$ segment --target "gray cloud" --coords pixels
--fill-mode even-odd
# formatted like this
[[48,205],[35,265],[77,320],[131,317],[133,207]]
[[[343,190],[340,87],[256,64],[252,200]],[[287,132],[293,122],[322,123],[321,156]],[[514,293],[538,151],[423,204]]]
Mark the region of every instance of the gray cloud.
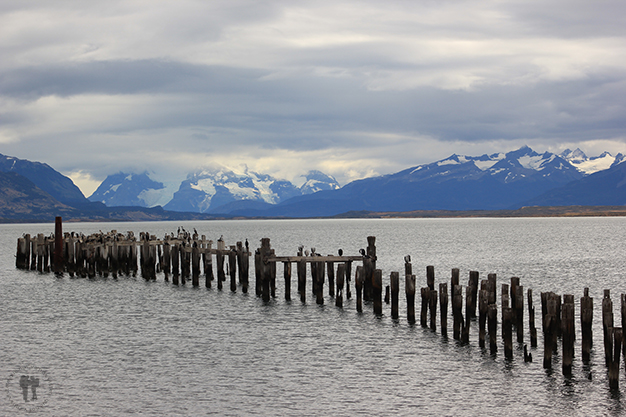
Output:
[[181,177],[206,161],[245,163],[254,169],[294,177],[309,169],[328,170],[343,181],[374,173],[384,173],[447,156],[450,152],[490,153],[526,143],[556,150],[574,145],[593,152],[601,142],[610,152],[625,151],[626,36],[623,2],[481,2],[457,1],[388,3],[372,0],[364,2],[164,2],[111,2],[89,5],[72,2],[2,2],[0,17],[0,152],[42,161],[68,173],[80,171],[99,179],[118,170],[166,170],[169,177]]

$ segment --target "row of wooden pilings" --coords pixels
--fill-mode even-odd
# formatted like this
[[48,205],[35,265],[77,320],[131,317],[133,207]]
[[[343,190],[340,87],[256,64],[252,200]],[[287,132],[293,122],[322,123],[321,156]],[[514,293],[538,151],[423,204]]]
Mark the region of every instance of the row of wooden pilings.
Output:
[[[142,276],[147,280],[155,280],[157,272],[162,272],[167,282],[171,276],[173,285],[184,285],[191,276],[192,286],[199,286],[203,268],[206,288],[214,280],[212,255],[216,255],[217,287],[221,289],[226,276],[230,275],[230,289],[235,292],[239,285],[245,293],[248,289],[248,266],[250,253],[247,240],[227,248],[221,237],[216,248],[205,237],[179,229],[177,234],[166,235],[161,241],[148,233],[141,233],[138,241],[131,231],[124,235],[115,231],[90,235],[64,234],[61,243],[54,236],[46,237],[42,235],[32,238],[28,235],[18,238],[16,266],[21,269],[31,269],[43,272],[50,271],[49,259],[56,259],[53,266],[56,272],[85,277],[117,275],[136,276],[138,255]],[[299,248],[296,256],[276,256],[267,238],[261,240],[261,246],[255,252],[256,295],[267,301],[276,296],[276,263],[283,262],[284,299],[291,300],[291,265],[297,263],[297,291],[302,302],[306,301],[307,263],[310,264],[312,293],[319,305],[324,303],[324,285],[328,286],[328,295],[334,298],[336,306],[343,307],[343,297],[351,298],[350,285],[353,261],[362,262],[355,269],[356,311],[363,312],[363,301],[369,302],[377,315],[383,314],[383,284],[382,271],[376,268],[376,254],[375,237],[369,236],[367,248],[356,256],[332,255],[324,256]],[[447,282],[440,283],[436,290],[434,266],[426,266],[426,286],[420,289],[421,299],[420,325],[437,329],[437,304],[440,310],[439,319],[442,334],[447,335],[448,304],[451,304],[453,338],[463,343],[469,343],[471,323],[478,321],[478,340],[480,348],[485,348],[488,334],[490,353],[495,354],[498,349],[498,314],[496,274],[488,274],[487,279],[480,280],[478,271],[470,271],[464,297],[458,268],[452,269],[449,293]],[[575,317],[574,296],[570,294],[561,296],[551,292],[541,292],[541,318],[544,346],[543,367],[549,370],[560,337],[562,349],[562,373],[567,376],[572,375],[575,335]],[[524,289],[518,277],[511,277],[510,282],[501,284],[501,332],[505,358],[513,359],[513,329],[518,343],[524,344]],[[610,388],[618,388],[620,355],[626,344],[621,327],[614,327],[613,308],[609,290],[604,290],[602,313],[605,358]],[[584,288],[584,295],[580,300],[581,346],[583,363],[589,363],[592,344],[593,298],[589,296],[589,288]],[[415,305],[416,277],[413,273],[410,256],[405,256],[405,286],[407,321],[412,324],[416,323]],[[384,299],[391,307],[391,317],[396,321],[399,317],[400,273],[391,271]],[[530,345],[537,348],[537,333],[532,288],[526,291]],[[621,294],[622,326],[626,321],[626,294]],[[524,345],[524,360],[531,363],[532,355]],[[223,267],[227,258],[227,272]],[[56,236],[61,235],[57,225]],[[465,297],[465,313],[462,305]]]

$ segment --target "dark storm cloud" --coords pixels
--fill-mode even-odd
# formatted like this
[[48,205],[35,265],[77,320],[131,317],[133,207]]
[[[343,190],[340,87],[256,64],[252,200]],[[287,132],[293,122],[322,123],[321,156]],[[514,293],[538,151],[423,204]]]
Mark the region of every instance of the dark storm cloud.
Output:
[[[626,7],[622,1],[499,1],[382,2],[374,0],[356,2],[150,1],[137,0],[90,3],[29,1],[0,4],[0,140],[5,154],[42,159],[69,172],[82,171],[101,178],[107,171],[142,163],[141,169],[176,165],[182,178],[189,169],[211,159],[239,158],[239,162],[294,176],[312,168],[328,168],[344,179],[393,170],[463,152],[486,153],[509,150],[526,142],[554,149],[576,146],[610,146],[610,151],[624,151],[626,115],[623,97],[626,92]],[[61,148],[72,149],[72,158],[57,150]]]

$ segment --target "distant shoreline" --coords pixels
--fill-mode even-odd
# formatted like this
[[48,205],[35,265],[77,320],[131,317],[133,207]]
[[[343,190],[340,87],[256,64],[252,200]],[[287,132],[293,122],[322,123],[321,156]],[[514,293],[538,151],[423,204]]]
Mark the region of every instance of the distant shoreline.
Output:
[[530,206],[514,210],[421,210],[401,212],[350,212],[335,216],[333,218],[476,218],[481,217],[502,218],[525,217],[595,217],[626,216],[626,206],[558,206],[552,207]]
[[[349,218],[360,219],[373,218],[377,219],[392,218],[514,218],[543,217],[605,217],[626,216],[626,206],[557,206],[551,207],[529,206],[514,210],[420,210],[400,212],[385,211],[381,212],[365,211],[351,211],[333,216],[321,217],[267,217],[261,216],[249,217],[196,213],[171,212],[160,209],[128,208],[111,208],[111,210],[102,210],[97,213],[59,213],[65,222],[139,222],[162,221],[194,221],[217,220],[270,220],[293,219],[345,219]],[[0,218],[0,224],[43,223],[54,222],[54,215],[49,214],[45,216],[21,219],[15,213],[13,218]]]

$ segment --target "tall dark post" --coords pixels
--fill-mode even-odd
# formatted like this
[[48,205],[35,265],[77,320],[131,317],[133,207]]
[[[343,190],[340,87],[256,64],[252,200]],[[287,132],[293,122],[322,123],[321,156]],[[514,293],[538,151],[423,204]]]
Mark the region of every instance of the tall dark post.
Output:
[[54,272],[59,275],[63,273],[63,267],[64,269],[63,260],[63,242],[62,221],[62,217],[55,217],[55,233],[54,266]]
[[441,330],[442,334],[447,336],[447,320],[448,312],[447,308],[448,304],[448,300],[447,283],[439,283],[439,288],[440,314]]
[[373,299],[373,303],[374,313],[377,315],[382,315],[383,311],[382,310],[382,285],[383,287],[382,280],[382,270],[378,269],[375,269],[372,283]]
[[260,255],[262,287],[262,300],[266,302],[270,302],[270,292],[271,270],[271,266],[268,259],[271,253],[270,240],[269,238],[263,238],[261,241]]
[[416,283],[416,279],[415,275],[406,275],[405,278],[406,282],[405,285],[405,289],[407,301],[407,321],[411,324],[415,324],[415,303]]
[[338,307],[343,307],[343,295],[345,276],[345,272],[346,266],[344,263],[340,263],[337,268],[337,274],[336,285],[337,289],[336,294],[336,301],[335,305]]
[[391,319],[398,319],[399,315],[398,311],[399,293],[399,272],[391,272],[390,277],[391,302]]
[[356,306],[357,312],[362,313],[362,302],[363,294],[362,296],[363,288],[363,274],[364,268],[361,266],[357,266],[356,271],[355,281],[356,295],[357,293],[356,302]]
[[285,284],[285,300],[290,302],[291,298],[291,262],[286,261],[288,262],[283,262],[283,272]]
[[605,360],[607,367],[609,366],[612,358],[613,342],[612,328],[614,327],[613,306],[610,296],[610,290],[606,289],[604,291],[604,297],[602,303],[603,325],[604,342],[605,352]]

